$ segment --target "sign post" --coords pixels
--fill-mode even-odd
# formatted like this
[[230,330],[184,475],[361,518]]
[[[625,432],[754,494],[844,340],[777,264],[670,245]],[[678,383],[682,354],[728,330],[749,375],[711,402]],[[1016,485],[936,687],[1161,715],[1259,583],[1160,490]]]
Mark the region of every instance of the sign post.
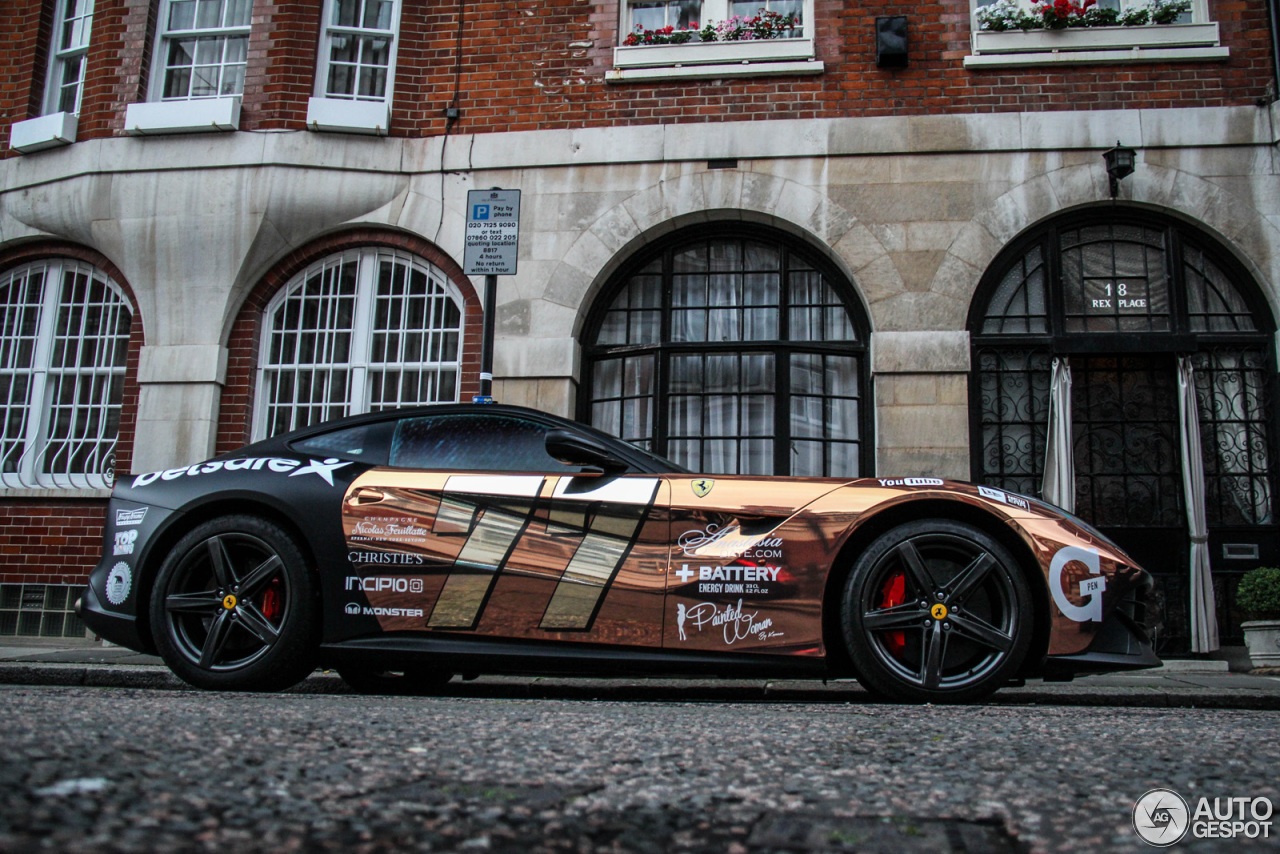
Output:
[[485,275],[485,289],[480,376],[480,394],[473,398],[473,403],[492,403],[492,380],[497,282],[497,275],[515,275],[517,271],[520,190],[489,189],[468,191],[464,254],[464,272],[468,275]]

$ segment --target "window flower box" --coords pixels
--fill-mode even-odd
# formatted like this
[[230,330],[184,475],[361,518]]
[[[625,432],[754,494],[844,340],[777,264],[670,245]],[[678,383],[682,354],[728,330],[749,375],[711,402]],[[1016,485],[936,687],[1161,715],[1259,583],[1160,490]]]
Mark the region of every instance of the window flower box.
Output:
[[1128,49],[1154,47],[1164,48],[1217,46],[1219,42],[1219,27],[1217,22],[1136,26],[1126,27],[1122,26],[1032,30],[1028,31],[1012,30],[997,32],[978,30],[971,34],[974,54]]
[[765,61],[788,61],[811,59],[814,55],[813,40],[808,38],[791,38],[787,39],[752,40],[717,42],[691,42],[680,44],[616,46],[614,62],[616,68],[630,68],[735,63]]

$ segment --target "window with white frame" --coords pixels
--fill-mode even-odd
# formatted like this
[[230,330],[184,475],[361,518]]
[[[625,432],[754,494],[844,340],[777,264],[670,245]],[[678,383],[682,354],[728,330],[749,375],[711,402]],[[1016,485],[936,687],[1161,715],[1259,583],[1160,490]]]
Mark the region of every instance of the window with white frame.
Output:
[[64,257],[19,266],[0,275],[0,468],[0,482],[4,487],[105,488],[112,484],[132,315],[128,302],[116,284],[94,266]]
[[402,252],[372,247],[347,251],[316,262],[292,280],[266,307],[260,355],[254,437],[263,438],[345,415],[420,404],[457,402],[460,388],[463,297],[442,272],[425,261]]
[[752,18],[766,11],[785,16],[793,15],[799,25],[787,35],[797,37],[803,36],[806,23],[805,7],[812,5],[804,0],[629,0],[626,5],[626,25],[622,30],[621,36],[640,30],[657,30],[669,26],[677,29],[696,29],[722,22],[732,17]]
[[814,0],[619,0],[618,44],[614,49],[613,68],[605,70],[606,83],[685,79],[712,79],[750,75],[793,76],[823,74],[824,65],[817,55],[814,34]]
[[379,101],[387,99],[391,87],[395,54],[395,39],[399,10],[397,0],[327,0],[325,11],[325,21],[320,52],[321,71],[317,76],[317,95],[321,97],[354,100]]
[[92,24],[94,5],[93,0],[60,0],[56,3],[44,110],[46,114],[62,112],[78,114],[82,95],[85,65]]
[[153,89],[155,100],[177,101],[240,95],[243,89],[251,21],[252,0],[165,0],[162,4]]

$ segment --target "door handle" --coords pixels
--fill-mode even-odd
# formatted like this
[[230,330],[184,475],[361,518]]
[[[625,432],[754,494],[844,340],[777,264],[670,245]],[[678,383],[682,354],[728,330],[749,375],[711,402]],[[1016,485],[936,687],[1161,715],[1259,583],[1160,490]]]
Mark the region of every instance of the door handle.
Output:
[[379,502],[385,499],[386,495],[381,490],[369,487],[360,487],[352,493],[347,502],[354,505],[365,505]]

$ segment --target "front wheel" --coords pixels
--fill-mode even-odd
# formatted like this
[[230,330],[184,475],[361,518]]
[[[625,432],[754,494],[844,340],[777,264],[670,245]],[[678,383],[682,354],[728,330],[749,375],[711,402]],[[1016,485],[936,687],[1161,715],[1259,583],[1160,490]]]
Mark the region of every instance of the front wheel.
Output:
[[847,649],[864,686],[874,693],[898,701],[950,703],[970,702],[987,697],[1015,675],[1029,649],[1033,616],[1030,587],[1011,554],[993,538],[976,527],[948,520],[934,519],[905,523],[880,536],[858,557],[846,583],[842,604],[842,627]]
[[168,666],[183,680],[200,688],[248,691],[276,691],[301,681],[314,667],[319,622],[316,589],[302,552],[290,534],[272,522],[257,517],[237,515],[206,521],[183,537],[165,559],[158,574],[150,606],[151,627],[158,651]]

